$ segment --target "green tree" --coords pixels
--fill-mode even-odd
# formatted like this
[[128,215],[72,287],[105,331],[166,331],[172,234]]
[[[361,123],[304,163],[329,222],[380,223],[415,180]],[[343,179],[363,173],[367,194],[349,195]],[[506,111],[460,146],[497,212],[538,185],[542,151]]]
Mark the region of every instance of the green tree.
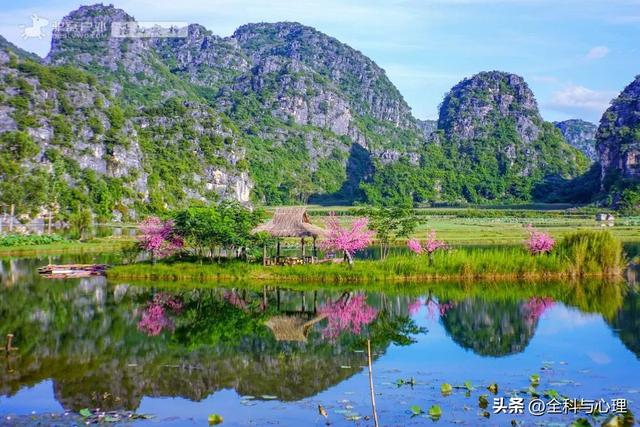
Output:
[[388,255],[391,245],[399,239],[404,238],[408,238],[415,230],[418,224],[418,219],[413,209],[409,207],[365,207],[357,210],[357,216],[365,216],[369,218],[369,228],[375,231],[377,239],[380,245],[380,255],[381,259],[385,259]]

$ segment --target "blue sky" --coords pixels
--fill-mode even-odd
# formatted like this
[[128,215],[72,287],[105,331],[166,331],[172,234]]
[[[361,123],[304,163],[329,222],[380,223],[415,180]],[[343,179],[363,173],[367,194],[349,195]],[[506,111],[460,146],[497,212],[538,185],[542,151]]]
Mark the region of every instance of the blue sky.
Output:
[[[418,118],[437,118],[437,109],[445,93],[460,80],[483,70],[503,70],[523,75],[535,94],[545,120],[580,118],[597,122],[610,101],[640,72],[640,0],[304,0],[112,0],[115,6],[122,8],[139,20],[156,20],[198,22],[222,37],[230,35],[238,26],[248,22],[296,21],[313,26],[363,52],[386,70],[393,83],[398,87]],[[48,51],[52,24],[84,2],[65,0],[18,0],[0,4],[0,34],[22,47],[44,56]],[[42,29],[45,35],[42,39],[21,37],[25,26],[30,26],[33,13],[52,22]]]

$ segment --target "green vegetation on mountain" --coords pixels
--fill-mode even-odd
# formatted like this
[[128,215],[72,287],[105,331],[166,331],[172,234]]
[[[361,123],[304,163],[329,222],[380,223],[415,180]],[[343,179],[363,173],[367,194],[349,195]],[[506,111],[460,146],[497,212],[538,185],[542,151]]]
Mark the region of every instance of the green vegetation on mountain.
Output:
[[[521,77],[503,72],[483,72],[460,82],[445,96],[437,123],[415,119],[404,99],[379,66],[358,51],[310,27],[291,22],[246,24],[229,37],[219,37],[197,24],[190,25],[180,37],[121,38],[110,34],[112,22],[136,23],[132,16],[112,6],[82,6],[68,15],[53,33],[52,49],[43,62],[0,38],[0,72],[3,94],[0,100],[0,143],[3,149],[0,183],[0,203],[16,204],[18,214],[34,214],[45,208],[64,218],[83,205],[104,220],[134,219],[151,212],[159,213],[194,202],[207,204],[225,200],[272,205],[314,202],[327,204],[362,202],[377,205],[409,205],[436,203],[507,203],[537,200],[565,200],[573,179],[587,170],[589,160],[567,143],[560,132],[540,117],[533,95]],[[579,184],[580,194],[591,192],[591,186]]]

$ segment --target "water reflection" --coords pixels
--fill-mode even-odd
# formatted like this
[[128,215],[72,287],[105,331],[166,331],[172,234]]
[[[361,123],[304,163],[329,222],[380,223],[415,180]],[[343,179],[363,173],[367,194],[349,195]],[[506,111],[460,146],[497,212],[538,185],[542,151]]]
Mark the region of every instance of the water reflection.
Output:
[[444,328],[454,341],[462,347],[480,355],[498,357],[523,352],[533,336],[539,319],[543,312],[553,304],[553,300],[549,298],[534,297],[525,301],[510,300],[498,301],[478,298],[467,298],[454,304],[448,302],[449,308],[444,313],[441,318]]
[[640,294],[636,291],[627,294],[621,307],[613,319],[609,322],[613,329],[625,346],[640,359]]
[[[604,284],[596,282],[501,286],[477,284],[432,284],[430,289],[390,288],[385,292],[367,292],[350,289],[289,290],[274,286],[178,289],[170,287],[154,288],[117,283],[98,278],[54,282],[41,279],[34,270],[49,259],[14,259],[0,261],[0,338],[11,332],[18,350],[0,359],[0,396],[13,396],[24,388],[52,379],[55,398],[64,408],[78,410],[85,407],[136,410],[144,397],[181,397],[198,402],[221,390],[228,389],[260,399],[275,395],[280,401],[291,402],[315,396],[353,378],[366,362],[362,352],[366,338],[371,338],[376,361],[392,353],[399,365],[413,363],[397,350],[431,335],[423,326],[427,320],[436,322],[453,343],[486,361],[526,352],[544,315],[557,305],[577,307],[584,312],[597,313],[606,320],[628,349],[639,355],[640,295],[628,291],[624,284]],[[430,347],[420,354],[425,361],[440,349]]]

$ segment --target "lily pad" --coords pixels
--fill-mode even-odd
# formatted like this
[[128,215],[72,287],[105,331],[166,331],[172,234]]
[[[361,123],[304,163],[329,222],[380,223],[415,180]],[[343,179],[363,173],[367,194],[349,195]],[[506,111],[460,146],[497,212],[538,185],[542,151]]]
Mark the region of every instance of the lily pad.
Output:
[[498,392],[498,387],[497,383],[491,383],[487,388],[492,394],[496,395]]
[[442,395],[446,396],[451,394],[453,389],[452,385],[448,383],[443,383],[441,386],[441,391]]
[[420,406],[416,405],[412,405],[409,409],[412,415],[413,416],[417,416],[423,413],[423,412]]
[[530,381],[531,385],[535,387],[538,385],[539,385],[540,378],[539,374],[532,374],[530,377]]
[[217,425],[222,423],[223,421],[223,419],[221,415],[217,414],[210,414],[208,417],[208,424],[211,425]]
[[429,408],[428,413],[429,417],[433,420],[436,420],[440,418],[442,414],[442,410],[440,406],[436,405],[433,405]]
[[464,385],[464,389],[465,387],[468,391],[472,391],[474,389],[470,381],[465,381],[463,385]]
[[478,399],[479,399],[479,407],[482,409],[486,409],[488,406],[489,401],[488,400],[488,395],[484,394],[482,395],[480,395]]
[[84,408],[80,410],[79,413],[82,417],[87,418],[92,416],[92,412],[88,409],[86,408]]

